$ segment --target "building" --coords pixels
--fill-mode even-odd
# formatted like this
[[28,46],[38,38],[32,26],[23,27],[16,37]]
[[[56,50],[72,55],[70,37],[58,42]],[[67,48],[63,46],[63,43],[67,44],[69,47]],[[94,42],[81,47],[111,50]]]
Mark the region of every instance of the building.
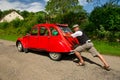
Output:
[[12,11],[12,12],[8,14],[0,20],[0,22],[9,22],[17,18],[21,20],[24,20],[24,18],[19,14],[15,11]]

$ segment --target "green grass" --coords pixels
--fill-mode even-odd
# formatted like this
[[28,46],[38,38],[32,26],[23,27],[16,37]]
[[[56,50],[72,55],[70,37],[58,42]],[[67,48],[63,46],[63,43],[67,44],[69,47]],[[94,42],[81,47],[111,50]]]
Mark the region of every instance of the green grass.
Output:
[[95,40],[97,41],[93,41],[94,45],[101,54],[108,54],[109,55],[120,56],[120,43],[114,42],[109,42],[101,41]]
[[8,40],[12,41],[16,41],[18,37],[19,36],[13,35],[0,35],[0,39]]

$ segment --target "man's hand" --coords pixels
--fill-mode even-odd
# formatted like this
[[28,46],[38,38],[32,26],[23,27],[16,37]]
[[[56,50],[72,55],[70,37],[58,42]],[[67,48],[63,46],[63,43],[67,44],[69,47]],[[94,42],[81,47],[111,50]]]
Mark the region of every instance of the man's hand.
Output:
[[71,33],[63,33],[63,36],[67,37],[71,37]]
[[66,35],[63,31],[63,36],[67,36]]

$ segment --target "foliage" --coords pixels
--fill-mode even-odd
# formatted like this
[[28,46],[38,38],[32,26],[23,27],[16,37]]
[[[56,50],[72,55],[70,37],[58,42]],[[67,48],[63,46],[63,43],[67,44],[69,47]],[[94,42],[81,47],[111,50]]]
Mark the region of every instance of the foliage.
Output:
[[79,1],[77,0],[57,0],[59,1],[53,0],[49,0],[47,3],[46,7],[45,11],[46,10],[48,14],[49,14],[53,17],[58,14],[63,14],[71,12],[81,12],[79,10],[83,9],[81,8],[83,7],[79,5]]
[[66,23],[70,25],[78,24],[81,25],[86,22],[87,16],[88,15],[84,12],[75,13],[73,12],[69,12],[71,13],[64,14],[62,19],[63,23]]
[[[43,12],[38,12],[36,13],[24,11],[22,12],[18,12],[24,16],[24,20],[21,20],[17,18],[9,23],[8,22],[4,22],[0,23],[0,33],[3,33],[1,34],[0,35],[16,35],[17,36],[24,35],[30,31],[31,27],[35,25],[36,24],[40,23],[44,23],[45,21],[45,13]],[[4,13],[5,12],[5,13],[10,11],[3,11],[2,13]],[[27,15],[25,14],[28,13]]]
[[[105,37],[106,38],[110,41],[115,41],[116,39],[120,39],[120,37],[115,35],[120,35],[119,33],[120,29],[120,6],[119,6],[115,4],[114,5],[110,3],[106,3],[106,4],[100,7],[96,7],[92,12],[90,15],[90,21],[92,21],[95,26],[94,28],[95,28],[98,33],[97,35],[100,35],[97,37],[103,38]],[[103,36],[104,34],[104,37]]]
[[88,19],[86,11],[85,11],[81,5],[79,5],[79,0],[60,0],[56,2],[56,0],[49,0],[46,6],[46,9],[45,9],[47,13],[48,17],[46,18],[49,19],[49,22],[56,23],[61,23],[65,24],[65,23],[71,26],[71,25],[76,24],[80,24],[81,25],[85,23]]
[[0,29],[5,29],[8,25],[10,23],[6,22],[2,22],[1,24],[0,22]]
[[2,17],[2,11],[0,9],[0,20]]

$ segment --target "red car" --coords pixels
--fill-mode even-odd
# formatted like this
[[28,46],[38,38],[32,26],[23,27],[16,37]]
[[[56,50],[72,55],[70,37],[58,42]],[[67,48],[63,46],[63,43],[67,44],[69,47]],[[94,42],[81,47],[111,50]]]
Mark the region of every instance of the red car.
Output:
[[52,24],[47,23],[43,24],[38,24],[33,27],[29,35],[28,33],[27,35],[17,39],[16,44],[18,51],[23,52],[21,51],[28,52],[29,49],[36,50],[43,50],[49,52],[49,55],[51,59],[56,60],[60,60],[63,53],[64,54],[69,54],[71,53],[71,49],[72,51],[77,43],[78,45],[78,42],[76,38],[68,37],[63,36],[63,33],[68,34],[68,33],[72,33],[73,32],[69,29],[68,25],[64,24]]

